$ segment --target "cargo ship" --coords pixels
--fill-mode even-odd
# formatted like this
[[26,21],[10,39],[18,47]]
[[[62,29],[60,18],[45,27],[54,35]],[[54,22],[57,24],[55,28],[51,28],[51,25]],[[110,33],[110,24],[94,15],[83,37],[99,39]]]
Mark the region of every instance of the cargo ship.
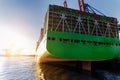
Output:
[[94,10],[98,11],[97,10],[87,4],[83,4],[82,7],[80,5],[80,9],[82,10],[79,10],[68,8],[66,4],[65,3],[64,7],[56,5],[49,5],[49,7],[45,17],[44,26],[41,30],[40,36],[38,41],[36,51],[37,49],[37,55],[38,59],[42,62],[51,61],[101,61],[113,59],[119,56],[120,52],[120,44],[118,27],[118,23],[117,18],[111,17],[106,16],[102,14],[96,14]]

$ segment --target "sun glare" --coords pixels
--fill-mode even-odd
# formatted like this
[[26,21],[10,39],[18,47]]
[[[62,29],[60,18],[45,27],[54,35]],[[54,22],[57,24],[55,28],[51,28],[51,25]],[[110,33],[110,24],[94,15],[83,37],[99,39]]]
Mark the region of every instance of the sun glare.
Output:
[[1,26],[0,24],[0,35],[1,39],[0,42],[1,46],[0,44],[0,49],[8,49],[12,52],[10,54],[14,55],[17,54],[29,54],[34,53],[34,49],[32,41],[30,40],[25,36],[23,36],[25,35],[21,33],[23,32],[19,33],[21,32],[17,32],[13,29],[12,29],[9,27]]

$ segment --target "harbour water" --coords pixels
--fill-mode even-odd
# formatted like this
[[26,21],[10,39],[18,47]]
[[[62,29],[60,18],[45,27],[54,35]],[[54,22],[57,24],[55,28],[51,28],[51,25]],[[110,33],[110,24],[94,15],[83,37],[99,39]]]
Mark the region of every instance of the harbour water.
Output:
[[24,57],[20,56],[22,57],[0,57],[0,80],[35,80],[35,62],[33,61],[35,61],[34,57]]
[[[111,72],[107,70],[96,70],[96,72],[95,74],[90,73],[86,71],[86,72],[81,71],[79,63],[71,62],[59,62],[43,63],[36,63],[35,58],[36,57],[0,57],[0,80],[120,80],[120,75],[119,70],[116,74],[116,72]],[[93,76],[97,74],[96,73],[99,74],[100,75],[95,76]]]

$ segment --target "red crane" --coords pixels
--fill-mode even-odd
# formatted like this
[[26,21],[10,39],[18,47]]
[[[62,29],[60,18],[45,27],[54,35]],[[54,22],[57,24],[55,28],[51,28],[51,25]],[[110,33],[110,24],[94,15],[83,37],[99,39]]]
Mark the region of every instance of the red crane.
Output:
[[78,0],[78,3],[80,11],[85,12],[85,9],[84,0]]

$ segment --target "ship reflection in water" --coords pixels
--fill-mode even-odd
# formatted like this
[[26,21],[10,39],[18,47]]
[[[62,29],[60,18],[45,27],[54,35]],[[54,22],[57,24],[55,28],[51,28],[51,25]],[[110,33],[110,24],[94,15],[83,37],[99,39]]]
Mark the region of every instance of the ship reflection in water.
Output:
[[79,62],[74,63],[76,62],[50,62],[48,63],[39,63],[37,66],[37,80],[120,80],[120,74],[119,72],[115,73],[117,72],[110,72],[106,70],[95,70],[95,73],[94,71],[91,73],[83,71],[81,71],[80,67]]
[[76,62],[50,62],[48,63],[42,63],[38,64],[38,68],[37,71],[38,75],[38,79],[36,80],[97,80],[93,78],[92,78],[90,73],[86,72],[82,72],[80,69],[80,65],[75,65],[79,63],[78,62],[74,63]]

